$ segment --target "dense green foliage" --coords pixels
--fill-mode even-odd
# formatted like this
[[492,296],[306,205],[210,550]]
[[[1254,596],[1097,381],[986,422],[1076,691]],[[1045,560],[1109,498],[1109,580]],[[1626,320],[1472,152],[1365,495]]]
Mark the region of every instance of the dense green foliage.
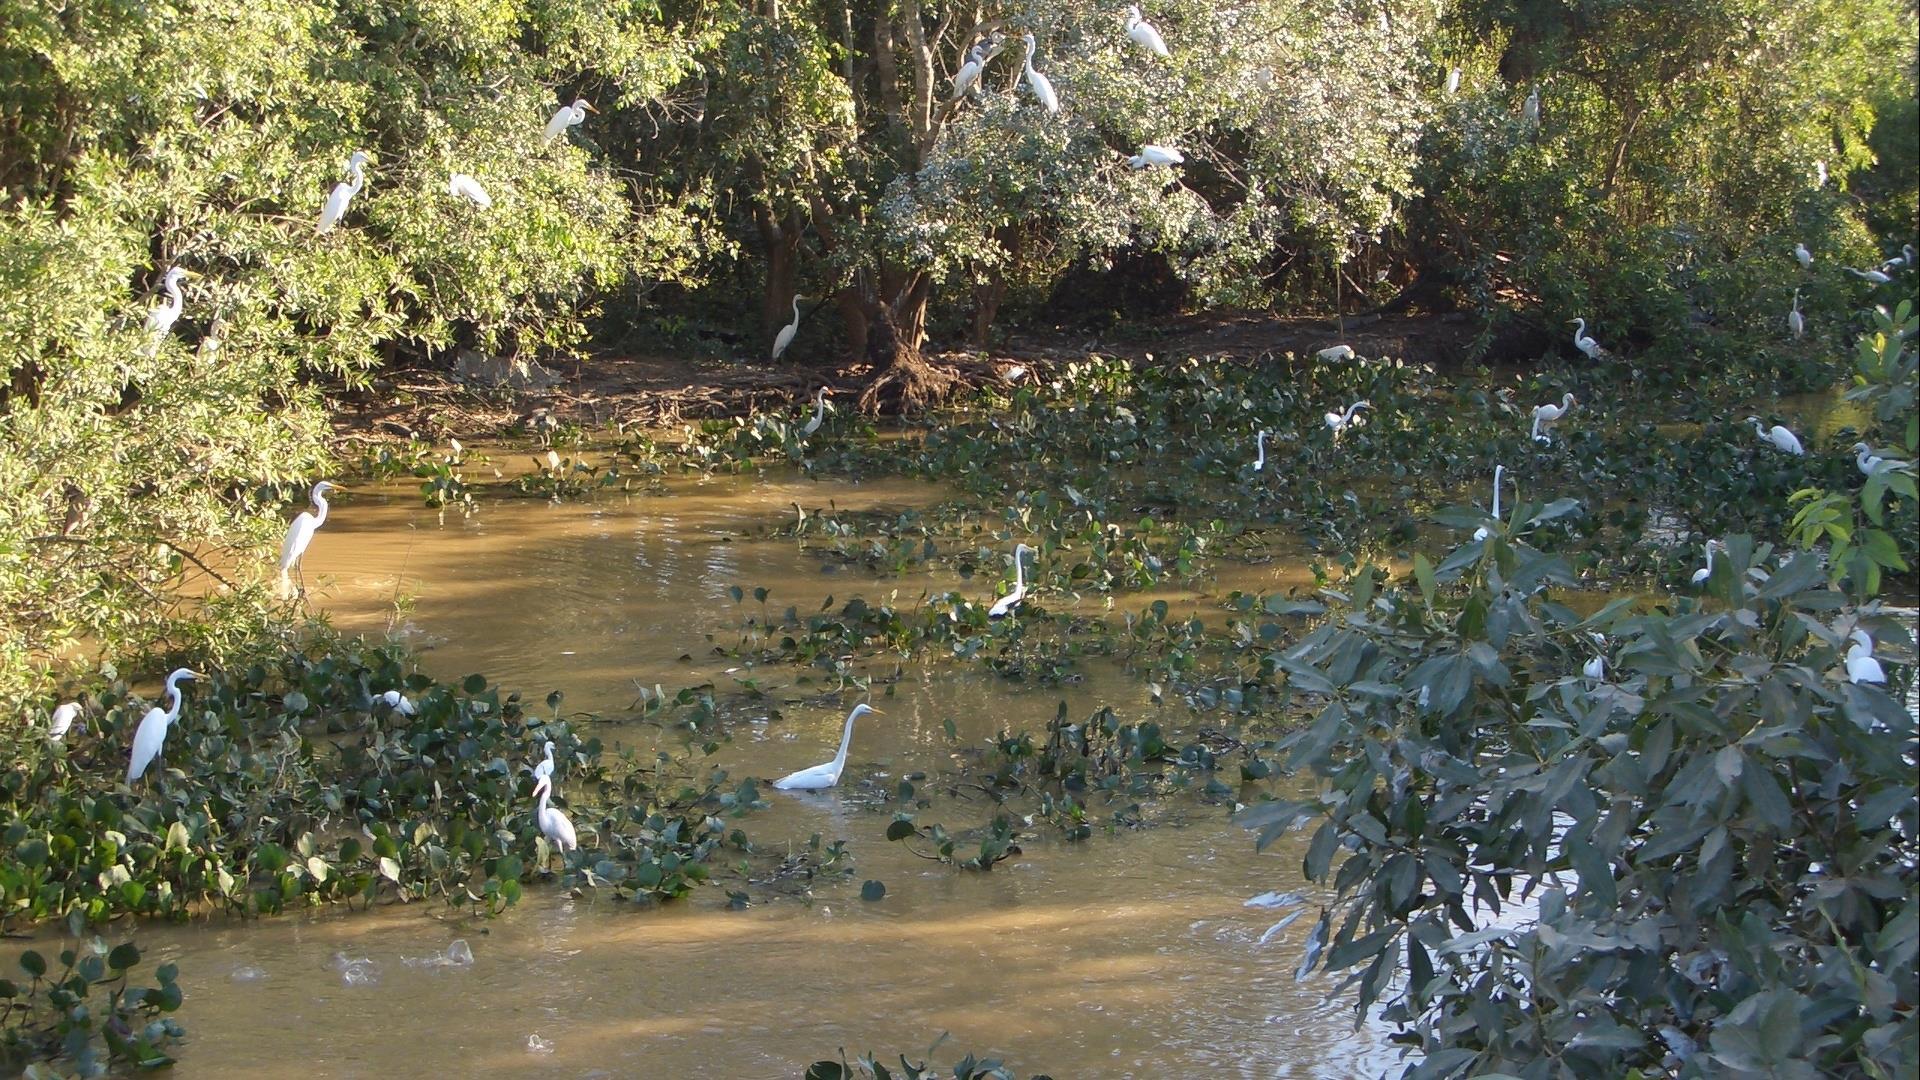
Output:
[[77,924],[74,944],[59,951],[55,967],[37,950],[21,952],[15,970],[0,978],[0,1067],[19,1071],[30,1080],[52,1080],[56,1077],[96,1077],[116,1063],[154,1069],[173,1064],[167,1051],[184,1033],[170,1014],[179,1009],[183,999],[173,963],[157,967],[154,988],[128,986],[128,976],[141,959],[141,951],[130,942],[111,947],[98,937],[81,940]]

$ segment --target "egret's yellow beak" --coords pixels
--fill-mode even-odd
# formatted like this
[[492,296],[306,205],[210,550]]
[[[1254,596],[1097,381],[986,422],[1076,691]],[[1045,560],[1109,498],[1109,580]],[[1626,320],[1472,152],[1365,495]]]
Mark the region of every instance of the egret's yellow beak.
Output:
[[597,114],[601,111],[594,105],[590,102],[583,102],[583,106],[589,111]]

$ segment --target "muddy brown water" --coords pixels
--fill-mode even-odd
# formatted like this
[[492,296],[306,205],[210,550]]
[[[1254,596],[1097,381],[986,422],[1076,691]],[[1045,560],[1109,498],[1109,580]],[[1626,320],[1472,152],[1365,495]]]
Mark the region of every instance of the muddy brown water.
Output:
[[[1380,1075],[1399,1059],[1375,1024],[1356,1025],[1350,1003],[1325,980],[1294,981],[1318,892],[1299,877],[1305,835],[1284,838],[1262,854],[1220,807],[1185,801],[1157,828],[1098,832],[1082,844],[1037,837],[989,873],[963,871],[920,859],[886,839],[881,793],[909,772],[935,772],[1003,728],[1040,730],[1062,699],[1081,716],[1106,703],[1139,718],[1155,709],[1140,682],[1100,662],[1069,686],[1026,686],[968,668],[910,662],[856,732],[843,786],[827,793],[767,793],[772,807],[738,822],[761,847],[845,838],[858,869],[851,879],[817,886],[811,901],[754,890],[755,906],[731,911],[717,887],[661,908],[539,885],[502,917],[475,920],[436,902],[140,929],[150,959],[180,963],[188,1034],[177,1076],[252,1077],[298,1071],[329,1075],[796,1077],[811,1060],[865,1053],[932,1055],[943,1068],[967,1051],[1059,1078],[1212,1075],[1247,1077]],[[858,596],[910,606],[928,588],[990,593],[997,584],[918,571],[882,579],[765,535],[801,505],[854,509],[923,507],[945,496],[927,484],[725,478],[670,481],[668,493],[568,503],[490,499],[472,517],[424,509],[410,492],[375,490],[341,499],[305,559],[312,602],[343,629],[407,638],[439,678],[481,672],[535,701],[563,689],[566,708],[620,715],[642,687],[752,678],[769,693],[764,714],[737,721],[713,762],[738,777],[773,777],[831,758],[853,690],[837,696],[821,671],[778,665],[751,670],[710,650],[736,639],[762,585],[774,612]],[[1309,579],[1286,560],[1244,570],[1230,587],[1270,589]],[[991,812],[940,796],[919,820],[964,827]],[[613,720],[594,728],[608,742],[656,745],[658,730]],[[1268,891],[1304,893],[1307,914],[1268,935],[1294,909],[1246,905]],[[472,965],[433,964],[457,938],[471,946]],[[338,959],[366,960],[371,977],[350,986]],[[864,903],[859,885],[869,877],[887,883],[884,900]],[[1200,600],[1230,586],[1203,583],[1167,594]]]

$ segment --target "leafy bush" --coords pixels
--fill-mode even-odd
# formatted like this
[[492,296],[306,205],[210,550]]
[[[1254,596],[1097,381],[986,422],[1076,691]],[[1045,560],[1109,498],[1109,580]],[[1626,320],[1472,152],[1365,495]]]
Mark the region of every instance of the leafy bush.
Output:
[[[31,1080],[69,1076],[92,1077],[104,1074],[110,1065],[121,1064],[157,1069],[173,1063],[166,1050],[185,1033],[171,1015],[183,1002],[174,964],[163,964],[155,971],[155,988],[128,986],[128,978],[142,956],[132,941],[110,947],[97,936],[62,949],[53,967],[41,952],[30,950],[19,954],[17,978],[0,978],[0,1067],[20,1071]],[[104,1003],[94,992],[105,990]]]

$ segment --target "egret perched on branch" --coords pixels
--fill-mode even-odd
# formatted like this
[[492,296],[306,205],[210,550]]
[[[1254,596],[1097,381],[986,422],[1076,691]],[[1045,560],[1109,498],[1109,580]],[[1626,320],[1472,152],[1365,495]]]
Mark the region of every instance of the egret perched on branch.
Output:
[[1023,602],[1026,591],[1026,584],[1024,580],[1023,558],[1033,551],[1025,543],[1016,544],[1014,555],[1014,566],[1016,577],[1015,587],[1010,593],[996,601],[989,610],[989,619],[1001,619],[1007,617]]
[[1541,103],[1537,87],[1531,90],[1523,105],[1523,119],[1528,128],[1536,128],[1539,124]]
[[844,768],[856,719],[866,713],[881,715],[880,711],[863,703],[855,706],[846,717],[842,740],[835,756],[832,760],[823,764],[794,772],[773,782],[772,787],[781,790],[823,790],[837,785]]
[[564,812],[548,805],[552,789],[551,779],[543,777],[537,781],[533,793],[537,799],[536,821],[542,834],[563,856],[566,851],[578,850],[577,836],[573,823]]
[[553,113],[545,127],[543,137],[544,142],[551,143],[568,128],[583,123],[588,112],[599,112],[594,106],[584,99],[576,99],[571,106],[562,106]]
[[1846,655],[1846,665],[1849,681],[1856,683],[1885,684],[1886,678],[1883,669],[1873,655],[1874,644],[1871,637],[1865,630],[1856,628],[1850,635],[1851,644]]
[[409,717],[417,715],[417,707],[397,689],[390,689],[376,696],[375,700],[383,703],[399,715]]
[[343,181],[335,185],[325,203],[318,225],[317,232],[323,234],[331,232],[347,211],[350,201],[364,186],[364,167],[370,156],[362,151],[355,151],[349,158],[348,169],[352,177],[351,182]]
[[984,43],[977,43],[968,50],[967,59],[956,72],[954,77],[950,102],[957,102],[969,92],[978,82],[990,57]]
[[810,437],[818,430],[823,423],[826,409],[825,396],[827,392],[826,387],[822,386],[817,389],[815,402],[816,408],[814,416],[804,425],[801,431],[802,437]]
[[555,768],[555,754],[553,741],[544,739],[544,759],[533,766],[532,773],[536,783],[546,780],[550,780]]
[[1461,81],[1462,73],[1460,68],[1452,67],[1449,71],[1445,86],[1445,94],[1450,97],[1458,91]]
[[61,740],[70,729],[81,714],[82,708],[78,702],[67,702],[58,706],[50,716],[49,738],[56,741]]
[[1128,157],[1129,166],[1137,170],[1150,166],[1168,166],[1184,163],[1185,157],[1179,149],[1151,144],[1144,144],[1139,154]]
[[1757,435],[1764,441],[1784,452],[1795,455],[1804,455],[1805,451],[1799,439],[1787,428],[1780,425],[1764,426],[1760,419],[1750,415],[1746,420],[1753,425]]
[[1569,321],[1577,325],[1572,338],[1573,345],[1591,360],[1603,360],[1607,354],[1605,349],[1592,337],[1585,333],[1586,325],[1583,318],[1577,318]]
[[1025,46],[1025,58],[1023,64],[1023,74],[1029,88],[1047,113],[1053,114],[1059,111],[1059,100],[1049,79],[1043,74],[1035,69],[1032,62],[1036,51],[1036,41],[1031,32],[1022,35]]
[[1793,302],[1788,318],[1789,329],[1793,337],[1798,338],[1804,336],[1804,318],[1799,309],[1799,289],[1795,289],[1793,296]]
[[1697,586],[1706,582],[1711,578],[1714,560],[1714,553],[1716,549],[1723,549],[1724,545],[1719,540],[1708,540],[1705,545],[1705,565],[1694,572],[1690,580],[1692,584]]
[[1810,269],[1814,257],[1804,243],[1796,243],[1792,253],[1803,269]]
[[182,680],[203,677],[190,669],[180,668],[171,673],[164,684],[170,702],[169,709],[163,710],[156,705],[148,711],[138,725],[133,742],[127,776],[128,784],[142,777],[153,761],[160,755],[171,723],[178,720],[183,697],[177,683]]
[[771,352],[771,360],[778,360],[794,339],[800,324],[800,317],[799,305],[802,297],[797,293],[792,299],[793,321],[779,330],[774,341]]
[[318,511],[302,511],[291,523],[284,537],[278,568],[280,594],[284,597],[292,594],[291,572],[296,568],[318,529],[325,523],[329,507],[325,494],[338,486],[326,481],[320,481],[311,489],[310,503]]
[[1364,426],[1364,420],[1356,416],[1359,409],[1371,407],[1370,401],[1363,399],[1350,404],[1344,411],[1331,411],[1323,415],[1325,422],[1334,437],[1337,442],[1349,427]]
[[1265,448],[1265,442],[1270,432],[1262,428],[1257,434],[1256,441],[1257,454],[1251,469],[1256,472],[1263,472],[1266,461]]
[[466,198],[482,209],[490,208],[492,204],[491,197],[477,180],[470,175],[462,173],[452,173],[448,185],[448,194]]
[[1331,363],[1351,360],[1355,358],[1356,354],[1353,348],[1345,344],[1341,344],[1319,350],[1316,354],[1317,358],[1323,362]]
[[1560,404],[1556,405],[1550,403],[1537,406],[1533,411],[1531,437],[1534,441],[1544,443],[1551,441],[1545,430],[1562,419],[1577,401],[1572,392],[1564,393]]
[[1154,26],[1144,20],[1139,6],[1129,6],[1126,24],[1127,37],[1156,56],[1166,58],[1171,55],[1162,37]]
[[152,349],[157,350],[160,342],[170,331],[182,312],[183,300],[180,284],[181,279],[189,275],[188,271],[179,267],[171,267],[162,278],[162,288],[166,294],[164,300],[150,311],[146,325],[152,339]]
[[[1497,464],[1495,469],[1492,506],[1491,515],[1497,523],[1502,519],[1501,499],[1501,491],[1504,474],[1504,466]],[[1473,539],[1477,541],[1485,540],[1492,533],[1488,526],[1480,526],[1474,534]]]

